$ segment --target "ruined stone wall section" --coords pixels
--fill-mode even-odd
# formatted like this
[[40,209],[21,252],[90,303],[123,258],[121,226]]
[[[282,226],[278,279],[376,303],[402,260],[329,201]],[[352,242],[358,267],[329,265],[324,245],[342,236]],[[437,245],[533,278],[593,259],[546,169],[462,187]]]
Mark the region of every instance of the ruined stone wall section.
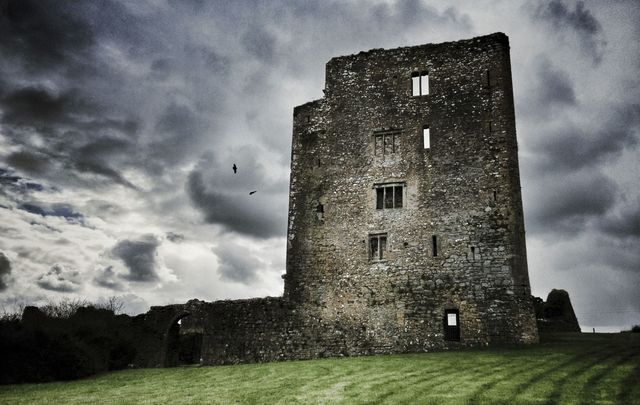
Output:
[[[349,355],[411,352],[502,343],[532,343],[538,340],[527,269],[508,38],[500,33],[463,41],[367,52],[331,59],[326,66],[325,97],[294,108],[285,288],[283,297],[211,302],[191,301],[181,306],[154,307],[144,318],[149,338],[141,340],[139,365],[168,365],[167,344],[170,325],[182,316],[189,336],[202,333],[202,364],[220,364]],[[445,340],[444,310],[459,311],[460,341]],[[377,194],[381,186],[402,194],[402,207],[378,209]],[[428,73],[429,95],[412,96],[412,75]],[[370,238],[375,238],[385,245],[383,257],[373,258]],[[423,127],[430,129],[430,148],[423,148]]]
[[[461,320],[461,345],[478,345],[496,341],[531,342],[538,340],[529,294],[510,71],[508,39],[501,33],[466,41],[388,50],[377,50],[332,59],[327,65],[325,99],[297,107],[294,112],[290,215],[285,296],[328,323],[336,323],[354,341],[367,340],[370,351],[410,351],[451,346],[443,338],[443,317],[445,308],[459,308]],[[384,183],[403,184],[403,208],[376,210],[375,186]],[[370,261],[369,234],[387,234],[387,251],[384,261]],[[429,96],[411,96],[411,78],[413,72],[429,72]],[[396,134],[391,153],[381,153],[375,142],[376,135],[384,132]],[[431,135],[431,149],[422,149],[422,127],[428,124]],[[432,235],[438,240],[438,255],[433,258]]]

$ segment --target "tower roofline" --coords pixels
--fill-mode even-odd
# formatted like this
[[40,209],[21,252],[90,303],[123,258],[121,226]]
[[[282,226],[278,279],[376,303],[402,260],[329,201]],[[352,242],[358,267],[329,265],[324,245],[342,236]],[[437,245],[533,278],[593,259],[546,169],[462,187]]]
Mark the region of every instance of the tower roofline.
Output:
[[328,64],[355,57],[366,57],[375,55],[380,53],[393,52],[419,48],[433,48],[434,51],[438,48],[442,48],[461,47],[468,51],[470,46],[495,43],[509,46],[509,40],[507,35],[502,32],[496,32],[494,33],[461,40],[436,43],[429,43],[425,44],[401,47],[385,49],[386,48],[375,48],[348,55],[337,56],[330,59],[327,63]]

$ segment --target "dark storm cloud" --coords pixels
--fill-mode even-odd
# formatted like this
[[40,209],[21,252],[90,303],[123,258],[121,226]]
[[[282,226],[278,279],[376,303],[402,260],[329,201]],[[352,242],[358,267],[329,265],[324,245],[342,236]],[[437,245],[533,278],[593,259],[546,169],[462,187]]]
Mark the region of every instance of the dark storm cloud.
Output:
[[541,57],[538,64],[537,69],[540,93],[538,96],[539,99],[551,104],[572,105],[576,103],[576,98],[572,81],[567,73],[553,66],[547,58]]
[[618,187],[612,180],[596,172],[586,171],[569,175],[544,178],[542,182],[536,184],[524,193],[536,194],[535,204],[530,207],[527,218],[528,230],[534,233],[542,233],[575,234],[584,229],[591,221],[598,220],[606,215],[614,206],[618,192]]
[[569,111],[578,104],[575,93],[573,81],[567,72],[554,65],[546,55],[538,55],[533,66],[534,76],[532,76],[534,80],[527,82],[527,96],[522,101],[523,108],[519,109],[520,116],[533,120],[543,120],[547,121]]
[[91,161],[85,158],[81,158],[78,162],[74,162],[73,167],[82,173],[87,173],[99,175],[109,179],[116,183],[135,190],[139,190],[138,187],[129,181],[118,171],[110,167],[108,167],[106,163]]
[[93,280],[94,284],[98,286],[117,291],[121,291],[124,287],[122,283],[118,280],[118,276],[111,265],[102,270],[98,270],[96,275]]
[[586,120],[580,123],[584,127],[579,127],[575,124],[567,123],[552,132],[538,134],[538,138],[533,141],[533,150],[538,153],[539,159],[537,167],[539,172],[551,172],[575,170],[585,167],[597,166],[617,156],[625,149],[631,148],[637,144],[640,131],[640,104],[631,104],[620,106],[615,106],[607,111],[608,115],[604,120]]
[[4,253],[0,251],[0,291],[6,290],[8,286],[8,278],[12,270],[11,263]]
[[80,274],[79,271],[67,269],[61,265],[55,264],[44,274],[39,277],[37,281],[37,285],[44,289],[59,292],[73,292],[79,290],[81,286],[79,279]]
[[44,207],[35,203],[22,203],[19,208],[25,211],[45,217],[48,216],[60,217],[65,218],[68,222],[81,224],[84,223],[84,216],[77,212],[75,212],[72,206],[68,204],[57,203],[53,204],[49,207]]
[[238,282],[248,284],[256,280],[258,271],[265,265],[251,255],[249,251],[241,246],[231,243],[226,243],[212,249],[219,260],[219,268],[220,278],[223,280]]
[[0,194],[6,194],[8,190],[21,195],[29,194],[34,191],[41,191],[45,188],[40,184],[31,181],[23,177],[16,175],[13,171],[1,168],[0,169],[0,185],[2,186],[0,189]]
[[160,172],[165,168],[167,164],[171,166],[183,161],[187,158],[192,158],[196,152],[199,144],[198,140],[202,135],[206,128],[204,124],[204,120],[199,117],[193,109],[188,106],[173,103],[168,105],[159,117],[155,126],[155,136],[148,146],[151,159],[149,159],[151,165],[157,162],[159,167],[154,167],[153,170]]
[[77,16],[73,14],[67,4],[52,0],[0,0],[0,49],[5,57],[18,56],[25,67],[32,70],[47,69],[63,64],[68,64],[70,60],[80,60],[86,56],[88,50],[94,42],[94,36],[89,26]]
[[[206,155],[189,175],[187,186],[187,191],[192,202],[204,215],[206,222],[223,226],[225,230],[260,238],[268,238],[274,236],[284,236],[286,225],[286,185],[265,175],[265,169],[257,162],[255,153],[247,147],[240,151],[236,151],[235,156],[226,156],[221,162],[211,155]],[[234,174],[232,170],[233,163],[237,163],[238,173]],[[249,196],[249,191],[258,190],[255,194]]]
[[602,28],[600,23],[594,16],[589,9],[586,8],[583,1],[577,2],[573,10],[565,5],[563,1],[559,0],[551,0],[540,4],[536,2],[537,6],[535,13],[536,18],[546,21],[559,31],[571,30],[576,33],[580,44],[584,52],[591,56],[596,63],[600,62],[604,48],[606,43],[602,37]]
[[640,239],[640,203],[637,204],[639,205],[624,207],[619,214],[614,214],[602,219],[598,225],[598,228],[607,235],[614,236],[621,239]]
[[117,243],[115,247],[111,250],[112,254],[121,259],[125,264],[130,273],[121,275],[121,277],[129,281],[146,282],[156,281],[158,278],[156,271],[156,261],[157,249],[161,242],[153,235],[143,235],[139,240],[124,240]]
[[7,156],[7,163],[14,168],[29,174],[36,174],[45,172],[49,166],[46,155],[36,151],[18,151],[12,153]]
[[[73,89],[57,96],[42,88],[27,87],[12,91],[0,100],[0,106],[3,112],[1,123],[5,124],[6,134],[18,145],[22,144],[22,150],[10,154],[6,161],[15,168],[31,174],[52,175],[59,180],[61,176],[55,171],[51,172],[51,165],[56,163],[69,174],[78,173],[86,173],[98,175],[130,188],[137,188],[104,160],[114,156],[122,156],[131,151],[129,138],[137,131],[138,123],[132,118],[115,118],[106,116],[99,106],[86,101]],[[47,135],[41,138],[46,145],[37,147],[26,143],[25,130]]]
[[71,88],[60,92],[55,92],[49,89],[33,86],[14,88],[0,99],[0,105],[2,109],[2,123],[18,127],[26,127],[48,131],[55,129],[61,126],[74,128],[80,131],[106,132],[110,130],[119,132],[125,135],[134,135],[138,128],[138,122],[132,118],[115,118],[105,115],[103,107],[89,100],[87,96],[82,95],[79,90]]
[[65,123],[70,120],[70,115],[77,111],[80,112],[86,107],[78,97],[78,93],[68,92],[57,95],[50,92],[43,88],[29,87],[14,90],[10,92],[0,100],[3,111],[2,118],[2,123],[20,126],[40,127],[43,125],[52,126],[58,124]]

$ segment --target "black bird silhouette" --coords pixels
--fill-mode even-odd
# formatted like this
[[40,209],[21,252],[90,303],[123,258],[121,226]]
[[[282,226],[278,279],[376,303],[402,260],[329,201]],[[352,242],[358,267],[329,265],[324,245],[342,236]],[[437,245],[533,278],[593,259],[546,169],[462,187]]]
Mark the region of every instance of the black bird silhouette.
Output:
[[249,192],[249,195],[252,195],[256,193],[258,191],[256,190]]
[[234,163],[232,168],[235,175],[236,172],[237,174],[237,167],[235,163]]

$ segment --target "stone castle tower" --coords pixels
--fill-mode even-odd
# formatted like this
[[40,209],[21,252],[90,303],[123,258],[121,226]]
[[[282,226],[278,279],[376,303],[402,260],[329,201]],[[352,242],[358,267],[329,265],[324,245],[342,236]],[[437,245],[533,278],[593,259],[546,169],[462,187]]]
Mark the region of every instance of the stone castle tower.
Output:
[[497,342],[529,343],[537,341],[537,331],[531,302],[526,255],[508,38],[499,33],[467,40],[386,50],[380,49],[331,59],[326,66],[325,97],[294,108],[287,261],[284,298],[325,323],[337,325],[355,342],[366,340],[375,351],[411,351],[460,343],[466,346]]
[[193,300],[185,304],[154,307],[144,316],[136,317],[136,327],[141,329],[135,365],[150,367],[185,363],[220,364],[382,353],[414,352],[498,343],[535,343],[538,339],[527,269],[508,38],[499,33],[463,41],[366,52],[334,58],[327,63],[325,98],[296,107],[294,113],[287,254],[284,296],[209,302]]

